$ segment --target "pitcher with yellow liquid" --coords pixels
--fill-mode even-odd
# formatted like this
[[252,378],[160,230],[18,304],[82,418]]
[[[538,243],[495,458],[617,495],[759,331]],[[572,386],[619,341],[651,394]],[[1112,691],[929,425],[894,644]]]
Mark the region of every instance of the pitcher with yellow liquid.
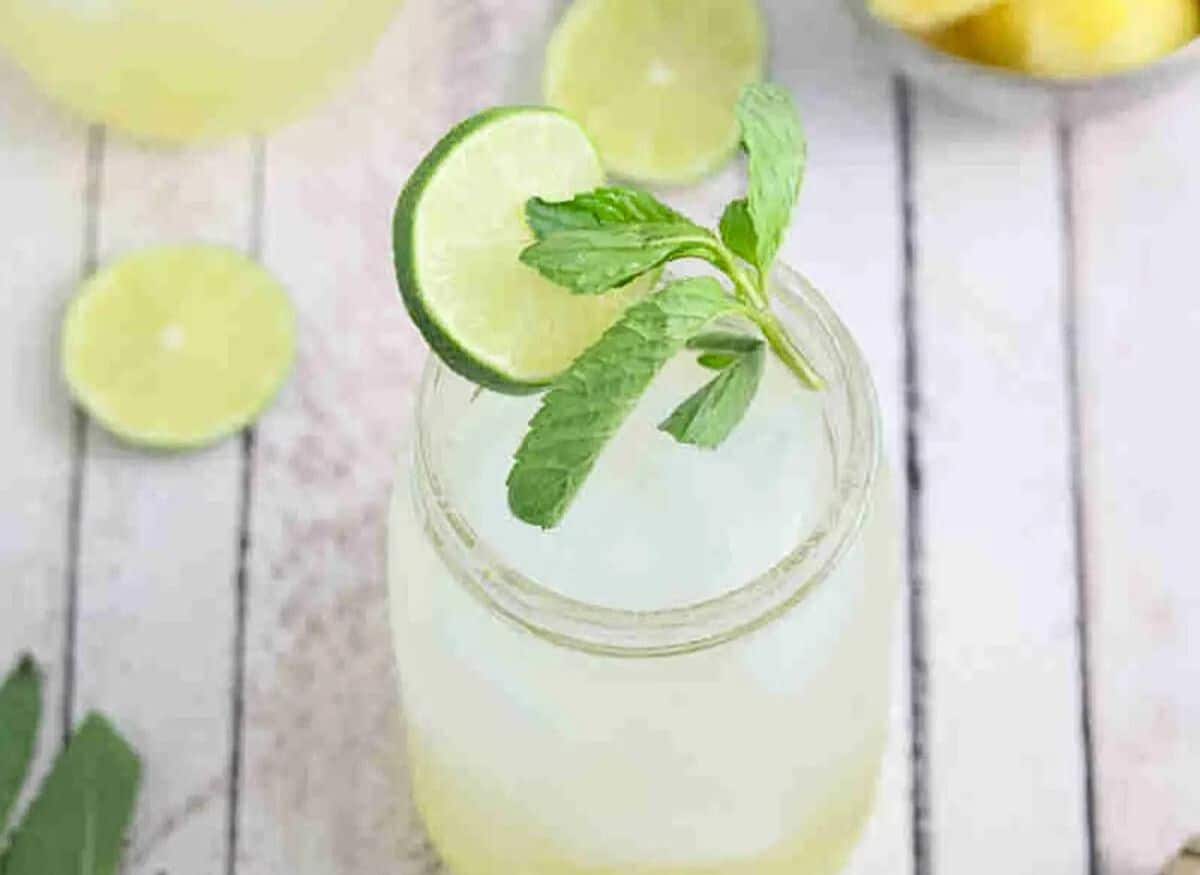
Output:
[[0,45],[41,88],[84,117],[141,138],[181,142],[265,129],[292,117],[324,96],[340,74],[365,59],[402,0],[0,0]]

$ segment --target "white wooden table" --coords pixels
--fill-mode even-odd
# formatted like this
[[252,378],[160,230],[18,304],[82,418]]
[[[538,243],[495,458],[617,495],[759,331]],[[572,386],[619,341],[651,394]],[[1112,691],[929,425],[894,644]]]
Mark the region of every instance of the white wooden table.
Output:
[[[438,869],[408,806],[383,584],[384,508],[424,349],[394,295],[388,240],[392,199],[416,161],[452,121],[501,99],[513,64],[553,0],[410,0],[368,69],[321,111],[272,137],[180,152],[144,148],[59,114],[7,66],[0,66],[0,454],[6,469],[0,500],[0,669],[28,647],[48,666],[51,732],[40,766],[66,727],[92,707],[112,713],[145,756],[148,774],[126,868],[137,875],[420,874]],[[897,654],[894,728],[877,815],[850,872],[898,875],[1148,875],[1200,822],[1200,594],[1196,569],[1200,428],[1195,385],[1200,362],[1200,84],[1124,115],[1069,130],[1003,128],[971,118],[907,88],[873,63],[831,0],[775,0],[773,76],[796,91],[813,141],[810,177],[785,256],[825,288],[867,349],[881,393],[892,456],[908,474],[911,585]],[[294,379],[254,431],[206,453],[159,457],[123,448],[74,412],[56,375],[57,330],[65,300],[94,264],[146,243],[200,239],[233,244],[257,255],[289,285],[300,313],[301,353]],[[738,180],[730,174],[677,199],[710,217]]]

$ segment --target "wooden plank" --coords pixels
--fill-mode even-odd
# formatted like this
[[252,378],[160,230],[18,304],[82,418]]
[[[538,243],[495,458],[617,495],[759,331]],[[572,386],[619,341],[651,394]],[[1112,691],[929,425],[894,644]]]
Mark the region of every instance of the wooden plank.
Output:
[[1125,114],[1081,128],[1075,149],[1074,202],[1076,207],[1082,451],[1085,511],[1099,846],[1104,872],[1119,875],[1154,871],[1200,824],[1200,654],[1195,640],[1200,621],[1200,582],[1191,558],[1195,542],[1200,471],[1193,458],[1200,441],[1200,421],[1189,388],[1200,361],[1200,313],[1195,260],[1200,200],[1198,84]]
[[257,436],[249,557],[244,741],[237,858],[238,875],[429,872],[437,866],[410,806],[384,581],[385,519],[399,444],[411,412],[413,389],[426,352],[397,298],[389,253],[391,216],[396,194],[417,161],[454,120],[499,99],[504,59],[491,50],[516,36],[510,29],[523,7],[408,0],[368,69],[336,100],[310,118],[268,142],[263,260],[290,288],[299,312],[300,343],[297,370],[279,403],[262,421]]
[[[414,163],[451,120],[499,99],[513,77],[510,62],[528,63],[525,31],[537,31],[552,3],[461,3],[452,16],[430,0],[411,0],[358,91],[317,118],[273,139],[269,147],[265,259],[293,289],[302,313],[302,358],[295,382],[260,428],[255,479],[247,665],[245,754],[239,870],[243,875],[281,871],[375,871],[403,860],[402,871],[420,873],[433,865],[407,805],[382,590],[383,509],[393,476],[395,440],[409,417],[412,386],[424,351],[395,302],[390,266],[377,248],[386,236],[393,195]],[[855,71],[852,84],[840,83],[844,68],[819,81],[789,76],[816,103],[826,85],[841,87],[842,98],[872,101],[868,122],[841,111],[824,130],[829,138],[853,134],[857,148],[821,167],[857,192],[850,200],[837,201],[838,182],[828,182],[824,202],[851,216],[862,210],[881,216],[864,227],[864,240],[886,254],[865,285],[882,297],[892,323],[869,342],[894,426],[899,402],[899,232],[889,82],[880,74]],[[899,683],[898,724],[878,821],[864,850],[862,872],[882,860],[890,871],[907,871],[907,782],[904,685]],[[807,31],[800,21],[792,30],[815,47],[832,34],[829,53],[851,41],[845,22],[818,16],[830,33]],[[703,213],[736,174],[680,199]],[[825,262],[827,278],[850,281],[860,265],[855,257]],[[825,227],[802,252],[818,251],[834,232]],[[337,261],[313,261],[306,252],[341,252]],[[318,181],[308,169],[316,164],[328,170]],[[859,161],[874,165],[864,180]],[[355,142],[357,153],[346,155],[344,143]]]
[[1076,589],[1063,314],[1064,268],[1057,139],[1051,127],[1014,132],[946,108],[932,98],[917,97],[913,141],[916,327],[920,381],[919,449],[923,475],[924,580],[929,662],[929,793],[933,872],[1014,872],[1077,873],[1087,870],[1087,838]]
[[[806,274],[828,297],[862,346],[875,378],[884,425],[884,448],[891,488],[892,514],[905,526],[903,329],[900,321],[903,271],[899,159],[892,78],[876,65],[863,62],[864,55],[849,20],[830,7],[797,5],[789,0],[774,0],[763,5],[772,27],[772,77],[794,91],[810,140],[809,167],[801,202],[780,258]],[[847,869],[848,875],[886,871],[901,874],[912,871],[912,789],[909,642],[905,591],[897,603],[889,739],[880,780],[875,813]],[[710,224],[717,222],[726,203],[744,192],[745,173],[735,165],[702,184],[685,189],[667,189],[658,193],[685,213]]]
[[[765,6],[772,25],[772,77],[793,90],[804,119],[810,144],[809,167],[802,196],[782,258],[802,271],[823,291],[850,328],[865,353],[875,379],[884,425],[884,449],[892,481],[893,514],[904,524],[904,468],[903,461],[904,387],[901,314],[903,271],[900,177],[893,85],[890,75],[868,59],[849,20],[831,5],[774,0]],[[847,871],[847,875],[887,872],[903,875],[912,871],[908,634],[904,603],[908,596],[902,593],[897,605],[893,663],[891,724],[874,817]]]
[[[801,201],[781,257],[811,279],[834,304],[863,348],[875,378],[884,422],[884,444],[892,485],[893,511],[904,526],[904,377],[901,308],[903,269],[899,157],[892,78],[865,53],[850,20],[835,8],[783,0],[764,2],[771,33],[771,77],[793,90],[810,140],[809,166]],[[849,867],[849,873],[908,872],[912,869],[909,668],[908,624],[902,604],[897,606],[891,726],[875,815]],[[745,173],[735,165],[701,184],[685,189],[665,189],[658,194],[691,216],[715,224],[727,202],[744,192]]]
[[[77,632],[78,716],[90,708],[103,708],[115,717],[147,762],[146,776],[126,862],[129,873],[185,875],[222,871],[225,864],[229,795],[235,592],[241,476],[240,442],[234,438],[210,450],[181,454],[153,454],[123,446],[96,427],[88,428],[81,510]],[[104,149],[99,220],[100,257],[103,263],[140,246],[198,240],[244,248],[251,236],[253,149],[247,141],[216,148],[174,151],[139,147],[110,135]]]
[[0,63],[0,284],[5,316],[0,322],[0,349],[5,350],[5,367],[0,370],[0,408],[7,412],[0,434],[0,453],[5,459],[4,501],[0,505],[0,571],[6,608],[0,611],[0,674],[6,674],[22,651],[33,652],[46,673],[44,712],[39,756],[30,785],[40,779],[62,733],[64,660],[67,623],[68,542],[74,429],[70,401],[58,375],[58,334],[63,305],[76,287],[84,258],[87,131],[83,125],[66,119],[31,89],[12,67]]

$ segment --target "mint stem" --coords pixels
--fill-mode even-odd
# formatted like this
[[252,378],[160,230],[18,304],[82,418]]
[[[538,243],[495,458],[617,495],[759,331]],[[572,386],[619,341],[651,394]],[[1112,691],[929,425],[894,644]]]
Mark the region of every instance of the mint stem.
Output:
[[719,244],[715,247],[718,257],[713,261],[730,279],[733,283],[738,297],[745,303],[759,310],[767,310],[769,306],[768,297],[759,274],[755,270],[756,280],[751,280],[730,250],[724,246]]
[[809,390],[822,391],[826,385],[824,378],[795,344],[771,309],[768,295],[763,286],[766,277],[756,271],[757,282],[751,279],[726,247],[720,245],[717,265],[733,282],[737,296],[747,306],[746,315],[758,326],[771,348],[779,358]]
[[795,344],[775,315],[768,309],[751,308],[747,315],[758,326],[774,352],[782,361],[809,390],[822,391],[826,385],[826,381]]

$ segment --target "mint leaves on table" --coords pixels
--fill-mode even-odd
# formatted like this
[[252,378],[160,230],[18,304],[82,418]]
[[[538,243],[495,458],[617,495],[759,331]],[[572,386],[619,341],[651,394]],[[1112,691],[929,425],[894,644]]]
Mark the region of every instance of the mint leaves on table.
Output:
[[25,656],[0,690],[0,875],[115,875],[140,785],[141,760],[106,719],[94,713],[85,718],[54,765],[28,810],[5,844],[3,840],[4,812],[18,793],[32,757],[40,707],[40,679],[32,659]]
[[[717,234],[700,226],[643,191],[607,186],[556,204],[536,197],[526,204],[526,219],[537,240],[520,254],[521,261],[575,294],[596,295],[618,288],[673,261],[690,258],[706,261],[725,275],[732,287],[707,278],[674,281],[631,308],[551,386],[518,451],[508,481],[509,506],[519,519],[547,529],[558,524],[604,448],[664,364],[687,346],[699,352],[698,363],[718,374],[679,405],[659,427],[681,442],[710,450],[720,445],[743,419],[760,384],[767,345],[808,389],[822,389],[824,380],[790,338],[770,308],[766,282],[790,221],[805,171],[806,144],[799,118],[787,91],[766,83],[747,86],[739,100],[736,113],[748,162],[749,192],[726,207]],[[758,330],[762,338],[725,331],[706,334],[711,322],[731,319]]]
[[0,687],[0,840],[4,835],[9,815],[24,783],[34,751],[41,706],[41,679],[33,660],[25,655]]

